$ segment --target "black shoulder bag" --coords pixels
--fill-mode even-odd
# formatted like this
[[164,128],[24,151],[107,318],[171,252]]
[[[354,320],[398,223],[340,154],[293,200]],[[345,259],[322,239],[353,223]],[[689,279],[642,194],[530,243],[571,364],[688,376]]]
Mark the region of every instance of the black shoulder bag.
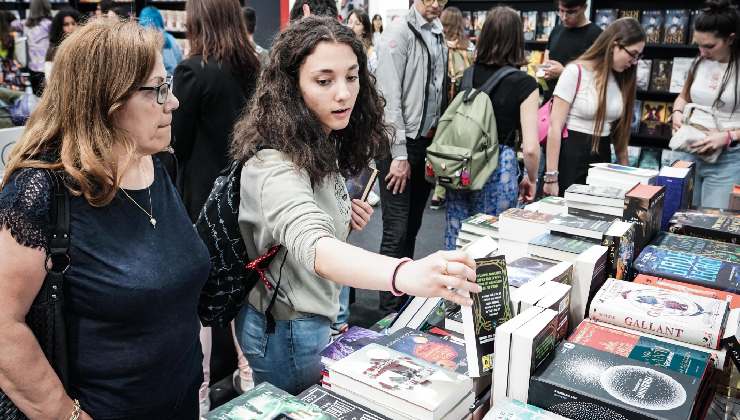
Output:
[[[64,275],[70,265],[70,258],[68,252],[70,241],[70,234],[69,230],[70,220],[69,197],[68,191],[59,175],[48,171],[54,190],[50,212],[49,239],[46,266],[47,273],[43,283],[26,316],[26,322],[38,341],[41,349],[66,389],[68,382],[68,367],[67,338],[64,308]],[[0,390],[0,418],[7,420],[22,420],[26,418],[5,393]]]

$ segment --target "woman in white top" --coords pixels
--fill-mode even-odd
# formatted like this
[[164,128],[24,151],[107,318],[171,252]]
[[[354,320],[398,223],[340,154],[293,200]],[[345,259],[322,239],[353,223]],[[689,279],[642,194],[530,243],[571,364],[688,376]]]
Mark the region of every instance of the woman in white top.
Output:
[[[614,144],[619,163],[627,163],[627,147],[636,89],[636,74],[635,65],[641,57],[645,44],[645,34],[638,21],[632,18],[623,18],[611,23],[583,55],[567,66],[561,75],[555,89],[546,149],[546,168],[543,191],[549,195],[560,195],[573,183],[585,184],[589,163],[609,162],[611,154],[610,143]],[[562,130],[567,125],[569,137],[562,141]]]
[[683,115],[683,110],[688,103],[693,103],[711,108],[717,121],[716,125],[711,116],[698,112],[692,121],[705,127],[713,127],[703,140],[694,143],[692,147],[694,155],[711,154],[718,150],[723,149],[716,162],[708,163],[699,158],[694,159],[696,164],[693,205],[717,208],[727,208],[733,184],[740,184],[740,148],[738,144],[740,137],[740,96],[738,78],[740,62],[740,43],[737,38],[740,27],[740,12],[726,0],[706,1],[706,7],[695,20],[694,42],[699,46],[700,54],[690,70],[683,92],[675,99],[672,119],[674,131],[681,127]]

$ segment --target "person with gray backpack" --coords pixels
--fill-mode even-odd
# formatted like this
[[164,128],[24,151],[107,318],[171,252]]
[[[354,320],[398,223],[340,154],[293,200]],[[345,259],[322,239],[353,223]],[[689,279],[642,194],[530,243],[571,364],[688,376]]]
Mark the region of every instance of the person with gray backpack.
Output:
[[[427,150],[425,173],[428,180],[436,180],[447,188],[445,247],[450,250],[455,249],[458,235],[463,220],[477,213],[496,215],[509,208],[516,206],[519,197],[524,201],[530,201],[534,198],[539,157],[537,127],[538,88],[534,78],[517,69],[525,63],[522,22],[516,11],[508,7],[497,7],[489,11],[480,35],[475,64],[464,72],[461,90],[441,118],[433,141]],[[519,183],[519,169],[516,153],[520,138],[524,157],[525,173]]]

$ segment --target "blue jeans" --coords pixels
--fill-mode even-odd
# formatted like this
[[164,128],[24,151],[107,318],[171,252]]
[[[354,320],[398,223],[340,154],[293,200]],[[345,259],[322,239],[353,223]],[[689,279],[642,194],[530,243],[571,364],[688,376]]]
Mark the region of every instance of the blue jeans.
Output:
[[255,386],[263,382],[267,382],[293,395],[297,395],[314,384],[320,383],[321,373],[320,353],[329,342],[330,332],[330,321],[325,317],[314,315],[288,321],[276,320],[276,328],[273,334],[266,334],[266,317],[250,305],[245,305],[236,319],[236,331],[237,339],[252,369]]
[[698,207],[725,208],[729,208],[729,197],[733,189],[733,184],[740,184],[740,148],[735,148],[732,150],[725,150],[719,155],[718,160],[714,163],[708,163],[698,158],[692,156],[696,166],[693,200],[692,205]]
[[339,301],[340,307],[336,322],[332,325],[335,330],[338,330],[342,325],[347,324],[349,316],[350,298],[350,286],[343,286],[340,290],[339,297]]

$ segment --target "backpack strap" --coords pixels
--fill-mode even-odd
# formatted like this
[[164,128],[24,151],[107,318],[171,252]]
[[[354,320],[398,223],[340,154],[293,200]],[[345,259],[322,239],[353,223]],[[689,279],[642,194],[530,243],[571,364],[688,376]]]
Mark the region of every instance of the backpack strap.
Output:
[[461,91],[465,91],[467,95],[473,88],[473,67],[468,67],[463,73],[461,84]]
[[[485,92],[489,97],[503,79],[507,76],[518,71],[518,70],[510,66],[504,66],[499,69],[492,75],[489,78],[480,88],[471,92],[466,91],[466,95],[463,100],[467,102],[474,100],[477,95],[481,92]],[[473,75],[471,70],[470,75],[471,80]],[[471,66],[470,70],[474,69]]]

